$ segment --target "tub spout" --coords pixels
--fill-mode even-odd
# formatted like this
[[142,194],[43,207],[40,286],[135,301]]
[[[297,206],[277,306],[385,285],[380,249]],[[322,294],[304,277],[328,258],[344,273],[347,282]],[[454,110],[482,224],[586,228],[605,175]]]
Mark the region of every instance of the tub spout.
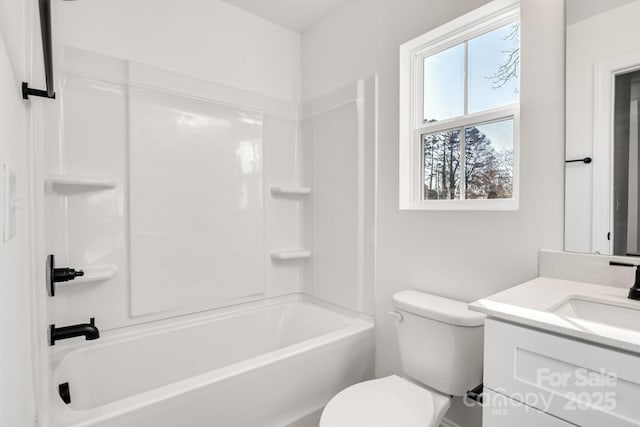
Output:
[[84,336],[86,340],[94,340],[99,338],[99,331],[95,324],[95,318],[91,318],[89,324],[80,324],[56,328],[54,324],[50,325],[49,330],[50,345],[55,345],[56,341],[80,336]]

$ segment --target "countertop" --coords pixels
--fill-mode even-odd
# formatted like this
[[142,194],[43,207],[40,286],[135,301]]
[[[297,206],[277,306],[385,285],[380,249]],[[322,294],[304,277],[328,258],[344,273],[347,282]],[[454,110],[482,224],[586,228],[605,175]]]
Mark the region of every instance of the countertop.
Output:
[[[505,320],[510,322],[539,329],[640,354],[640,332],[560,315],[552,312],[556,308],[572,298],[593,300],[627,308],[640,309],[640,302],[627,299],[628,289],[542,277],[530,281],[469,304],[469,308],[474,311],[485,313],[488,317]],[[640,331],[640,310],[638,315],[638,328]]]

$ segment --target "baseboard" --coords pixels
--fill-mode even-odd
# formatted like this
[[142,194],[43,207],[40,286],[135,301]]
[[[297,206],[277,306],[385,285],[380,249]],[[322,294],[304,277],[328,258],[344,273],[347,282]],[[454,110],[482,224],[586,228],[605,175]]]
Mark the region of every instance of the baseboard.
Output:
[[285,427],[317,427],[319,423],[320,419],[324,406],[308,414],[297,420],[286,425]]
[[451,421],[446,418],[443,418],[440,424],[440,427],[462,427],[459,425]]

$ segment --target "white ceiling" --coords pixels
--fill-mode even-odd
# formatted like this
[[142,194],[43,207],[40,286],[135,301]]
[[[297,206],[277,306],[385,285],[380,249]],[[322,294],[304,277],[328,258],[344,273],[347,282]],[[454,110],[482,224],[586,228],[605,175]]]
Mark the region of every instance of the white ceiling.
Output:
[[349,0],[221,0],[227,3],[235,6],[256,15],[297,32],[302,32],[327,15],[341,4]]

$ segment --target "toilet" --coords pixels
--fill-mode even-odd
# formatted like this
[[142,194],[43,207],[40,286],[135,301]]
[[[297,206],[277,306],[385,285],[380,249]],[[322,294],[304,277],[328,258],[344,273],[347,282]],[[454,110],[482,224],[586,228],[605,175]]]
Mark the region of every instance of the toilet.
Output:
[[482,382],[484,315],[470,311],[466,303],[406,289],[393,295],[393,303],[395,310],[389,313],[395,320],[403,377],[393,375],[356,384],[343,390],[330,400],[321,416],[319,427],[438,427],[449,407],[454,396],[462,396]]

